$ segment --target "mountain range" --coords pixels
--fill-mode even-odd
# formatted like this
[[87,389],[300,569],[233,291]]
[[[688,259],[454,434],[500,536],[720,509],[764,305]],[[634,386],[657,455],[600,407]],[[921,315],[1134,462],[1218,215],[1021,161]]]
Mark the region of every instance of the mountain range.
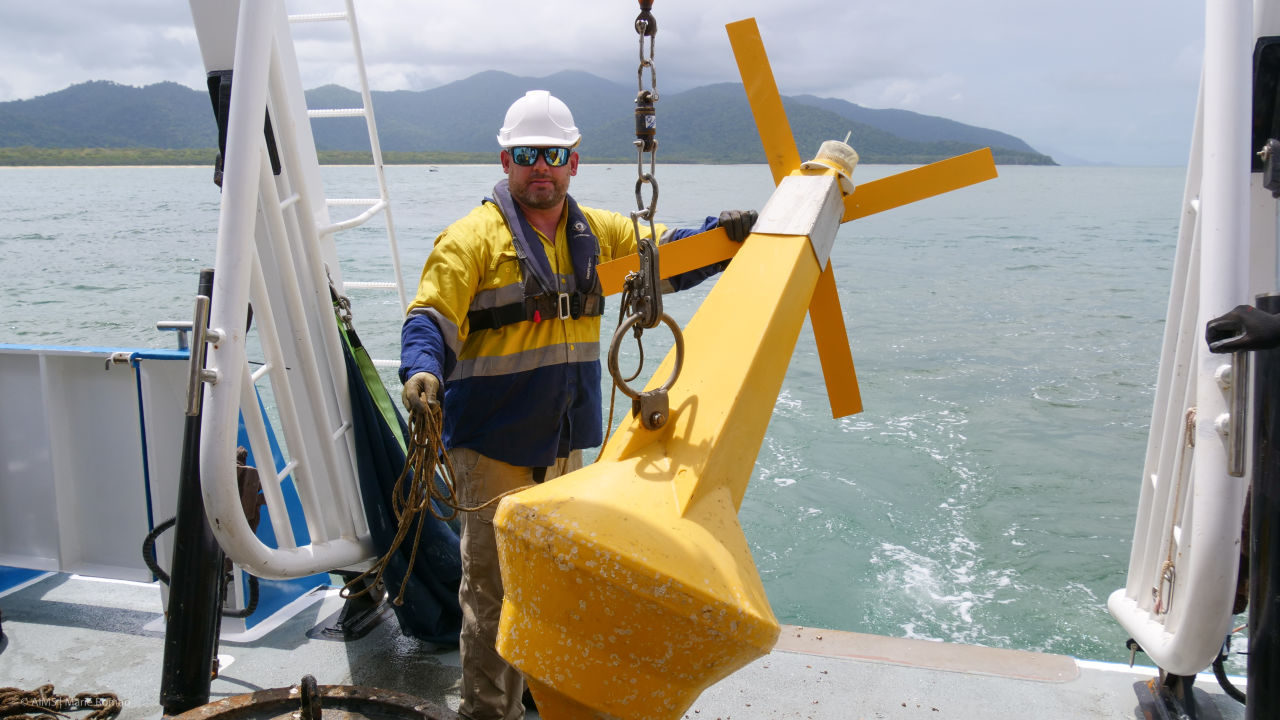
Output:
[[[509,103],[531,88],[547,89],[568,104],[584,137],[579,151],[585,161],[634,161],[634,89],[584,72],[563,72],[536,79],[489,70],[428,91],[373,91],[371,95],[383,153],[491,153],[497,150],[495,134]],[[170,81],[138,87],[94,80],[35,98],[0,103],[0,148],[142,148],[183,149],[216,147],[217,131],[208,94]],[[824,140],[850,137],[848,141],[867,163],[926,163],[990,145],[998,163],[1052,165],[1055,161],[1010,134],[904,110],[866,108],[844,100],[801,95],[782,99],[801,156],[813,154]],[[742,85],[725,82],[660,96],[657,105],[659,159],[668,162],[760,163],[766,161]],[[318,150],[365,151],[370,147],[362,118],[338,118],[311,121]],[[361,106],[359,93],[333,84],[306,91],[311,108],[348,108]]]

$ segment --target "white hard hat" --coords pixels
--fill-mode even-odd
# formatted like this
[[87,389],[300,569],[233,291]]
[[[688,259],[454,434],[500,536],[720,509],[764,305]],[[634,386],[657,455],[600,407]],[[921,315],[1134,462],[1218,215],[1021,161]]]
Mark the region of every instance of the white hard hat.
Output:
[[574,147],[580,142],[581,136],[568,107],[560,100],[544,90],[531,90],[512,104],[506,112],[504,123],[497,136],[498,143],[504,148],[519,146],[560,147]]

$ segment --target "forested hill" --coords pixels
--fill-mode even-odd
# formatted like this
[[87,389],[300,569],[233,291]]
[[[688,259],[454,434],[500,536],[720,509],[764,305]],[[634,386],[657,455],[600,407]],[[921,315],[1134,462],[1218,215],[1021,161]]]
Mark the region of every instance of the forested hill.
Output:
[[[633,132],[634,88],[581,72],[565,72],[537,79],[489,71],[428,91],[372,92],[382,150],[391,157],[398,153],[471,154],[496,152],[496,130],[509,103],[532,87],[550,90],[570,106],[584,137],[580,152],[586,161],[634,161]],[[0,102],[0,148],[122,148],[197,149],[216,147],[217,132],[207,94],[169,81],[140,88],[96,80],[28,100]],[[1054,164],[1052,159],[1006,133],[906,111],[869,109],[838,99],[799,96],[783,98],[801,156],[810,156],[824,140],[850,138],[849,142],[867,163],[925,163],[986,146],[992,147],[997,162],[1008,164]],[[766,162],[741,84],[724,83],[661,96],[657,105],[660,160],[667,162],[756,163]],[[368,140],[362,119],[347,118],[312,121],[317,147],[323,151],[368,151]],[[309,105],[314,108],[344,108],[360,106],[358,93],[333,85],[307,91]]]

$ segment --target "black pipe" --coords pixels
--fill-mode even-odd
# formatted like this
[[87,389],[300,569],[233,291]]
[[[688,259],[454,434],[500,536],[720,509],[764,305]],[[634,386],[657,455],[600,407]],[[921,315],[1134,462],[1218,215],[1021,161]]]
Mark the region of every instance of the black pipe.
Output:
[[[1280,616],[1280,514],[1280,348],[1254,352],[1255,376],[1254,392],[1255,422],[1255,450],[1252,482],[1249,541],[1249,622],[1248,687],[1245,720],[1269,720],[1280,717],[1280,684],[1275,681],[1280,675],[1280,644],[1277,633]],[[1274,314],[1280,312],[1280,296],[1268,295],[1257,297],[1257,308]]]
[[[211,683],[214,676],[221,611],[224,554],[213,535],[206,519],[200,488],[199,459],[201,416],[197,414],[185,420],[169,599],[166,615],[166,627],[160,701],[166,715],[176,715],[209,702]],[[199,295],[212,296],[213,270],[206,269],[201,271]],[[199,352],[193,345],[191,352]]]

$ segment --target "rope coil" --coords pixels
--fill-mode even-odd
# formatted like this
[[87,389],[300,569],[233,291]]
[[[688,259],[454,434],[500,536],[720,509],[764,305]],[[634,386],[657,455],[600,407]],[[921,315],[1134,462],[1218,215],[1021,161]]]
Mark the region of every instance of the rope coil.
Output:
[[[407,567],[414,567],[421,536],[426,520],[424,512],[443,522],[450,522],[461,512],[476,512],[494,505],[504,497],[532,486],[526,485],[501,494],[478,506],[465,506],[458,503],[454,471],[448,455],[443,449],[443,416],[440,411],[426,412],[416,409],[409,412],[409,432],[405,465],[392,490],[392,511],[397,521],[397,532],[386,552],[368,569],[346,583],[339,595],[345,599],[358,597],[378,586],[389,564],[412,530],[414,536]],[[408,584],[409,574],[405,575],[393,604],[401,606]],[[448,508],[442,513],[439,507]],[[361,582],[370,577],[369,583]]]
[[[442,499],[447,507],[454,508],[452,501],[454,491],[452,467],[446,454],[442,452],[442,417],[440,413],[410,412],[408,445],[405,465],[392,490],[391,497],[392,511],[397,521],[397,532],[386,552],[368,569],[349,581],[341,590],[340,596],[347,599],[363,595],[379,585],[389,564],[415,524],[414,537],[408,567],[413,568],[425,520],[422,514],[425,509],[434,517],[446,522],[456,517],[456,509],[446,515],[439,513],[431,500]],[[410,574],[406,573],[393,603],[402,606]],[[435,480],[438,471],[445,489],[438,489]],[[371,576],[373,580],[360,586],[360,582]]]

